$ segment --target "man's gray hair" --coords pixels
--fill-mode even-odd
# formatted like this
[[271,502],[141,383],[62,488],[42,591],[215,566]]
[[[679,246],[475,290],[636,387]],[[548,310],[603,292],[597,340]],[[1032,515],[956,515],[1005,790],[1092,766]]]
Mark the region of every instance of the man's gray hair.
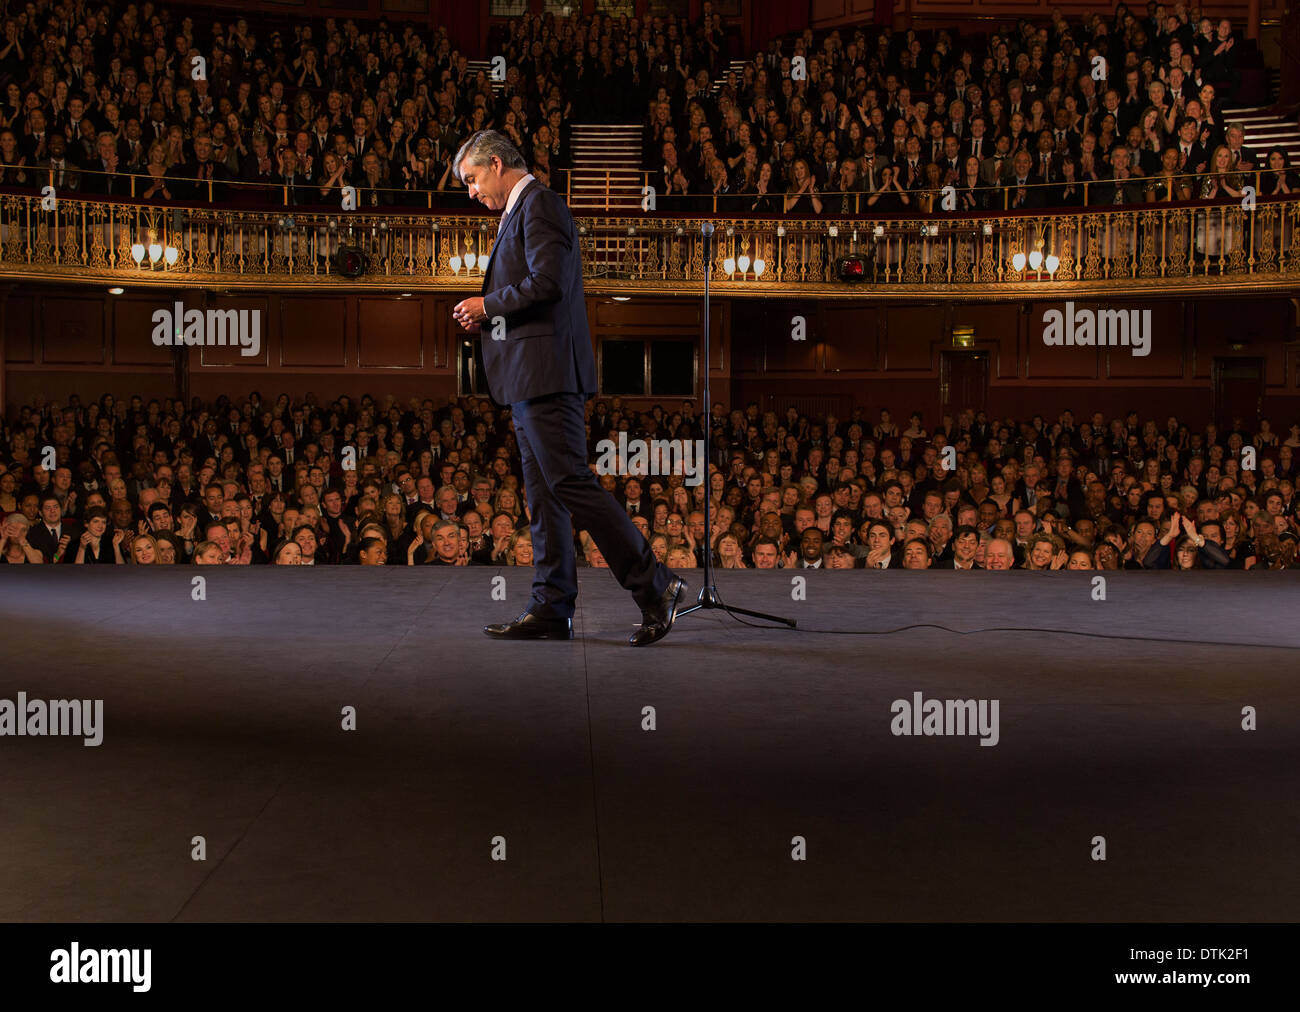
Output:
[[458,151],[453,162],[453,171],[457,180],[463,182],[461,171],[462,163],[466,161],[474,167],[489,164],[492,157],[500,157],[504,168],[526,169],[527,165],[522,155],[510,139],[504,135],[494,130],[480,130],[472,135]]

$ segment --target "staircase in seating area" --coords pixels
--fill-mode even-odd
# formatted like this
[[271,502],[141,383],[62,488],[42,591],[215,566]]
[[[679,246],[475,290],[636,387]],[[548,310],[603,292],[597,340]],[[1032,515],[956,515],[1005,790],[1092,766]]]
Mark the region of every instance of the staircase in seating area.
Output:
[[1225,109],[1222,118],[1224,124],[1240,123],[1245,133],[1244,146],[1252,150],[1257,156],[1257,168],[1266,168],[1267,151],[1276,146],[1281,146],[1287,153],[1290,164],[1293,168],[1300,166],[1300,125],[1296,121],[1283,118],[1270,111],[1270,106]]
[[635,124],[573,124],[571,142],[573,165],[570,175],[570,207],[575,216],[606,211],[640,211],[645,174],[641,165],[642,126]]

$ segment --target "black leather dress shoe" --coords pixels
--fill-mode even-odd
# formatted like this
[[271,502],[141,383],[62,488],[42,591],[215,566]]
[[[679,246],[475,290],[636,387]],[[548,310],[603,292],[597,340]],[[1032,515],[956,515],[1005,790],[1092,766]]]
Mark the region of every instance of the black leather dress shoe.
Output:
[[642,610],[643,623],[632,635],[628,641],[631,646],[637,647],[650,645],[663,638],[671,629],[687,588],[686,581],[679,577],[674,577],[670,582],[663,596],[652,608]]
[[512,622],[489,625],[484,627],[485,634],[498,639],[540,639],[569,640],[573,639],[572,619],[547,619],[525,612]]

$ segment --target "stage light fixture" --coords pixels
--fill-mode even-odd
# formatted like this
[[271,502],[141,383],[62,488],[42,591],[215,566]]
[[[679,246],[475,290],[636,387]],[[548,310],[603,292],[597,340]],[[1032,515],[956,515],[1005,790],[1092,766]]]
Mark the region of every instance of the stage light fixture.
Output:
[[348,278],[356,278],[361,276],[366,272],[368,265],[368,259],[365,253],[358,247],[345,245],[340,247],[335,259],[336,269],[339,274]]
[[868,276],[868,262],[866,257],[859,254],[848,254],[837,259],[837,272],[840,280],[851,283],[865,281]]

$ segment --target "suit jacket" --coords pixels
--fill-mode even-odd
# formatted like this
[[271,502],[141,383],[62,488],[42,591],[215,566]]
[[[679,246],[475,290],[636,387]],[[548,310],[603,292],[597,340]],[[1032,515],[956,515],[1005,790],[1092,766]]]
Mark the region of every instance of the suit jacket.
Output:
[[[1042,186],[1043,180],[1032,172],[1026,179],[1025,196],[1024,203],[1018,206],[1025,208],[1040,208],[1046,206],[1046,194]],[[1007,208],[1017,208],[1017,178],[1013,173],[1005,179],[1004,184],[1008,192],[1006,198]]]
[[[53,560],[53,555],[57,549],[57,539],[51,537],[50,533],[43,520],[39,520],[29,528],[27,540],[31,546],[41,552],[44,562],[50,564]],[[60,526],[61,533],[70,539],[59,563],[70,563],[74,560],[82,531],[81,525],[65,517]]]
[[[597,392],[597,378],[583,292],[581,255],[574,221],[561,196],[534,179],[525,186],[501,227],[491,253],[482,288],[486,317],[482,327],[482,355],[490,393],[498,403],[507,404],[561,392],[583,393],[589,397]],[[502,316],[505,326],[503,339],[493,339],[493,318]]]

